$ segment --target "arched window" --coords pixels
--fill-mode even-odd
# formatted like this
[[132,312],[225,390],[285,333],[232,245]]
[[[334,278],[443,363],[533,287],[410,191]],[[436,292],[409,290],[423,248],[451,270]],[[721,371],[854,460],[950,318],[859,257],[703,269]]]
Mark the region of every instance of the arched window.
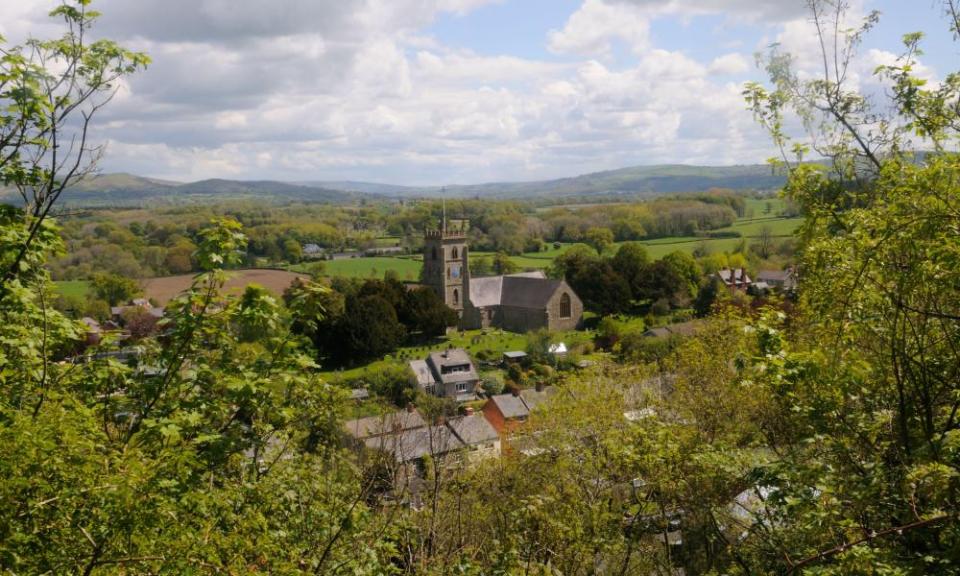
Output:
[[458,254],[458,250],[455,246],[452,250],[452,253],[451,258],[455,260],[458,259],[459,255]]
[[453,294],[453,304],[455,305],[459,305],[459,293],[458,289],[454,289]]
[[432,259],[437,261],[438,255],[436,247],[433,247],[432,250]]
[[572,315],[572,307],[570,295],[566,293],[563,293],[560,299],[560,318],[570,318]]
[[451,266],[450,268],[449,266],[447,269],[447,277],[450,278],[451,278],[452,270]]

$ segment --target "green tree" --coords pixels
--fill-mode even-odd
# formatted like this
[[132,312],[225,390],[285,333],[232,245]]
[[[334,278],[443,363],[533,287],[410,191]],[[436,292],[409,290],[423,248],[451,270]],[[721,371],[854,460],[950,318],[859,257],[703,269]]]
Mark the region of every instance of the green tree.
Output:
[[492,263],[492,269],[495,275],[506,275],[515,273],[519,271],[519,267],[505,252],[498,252],[493,256]]
[[96,274],[91,281],[91,286],[96,298],[106,301],[111,306],[115,306],[128,303],[132,299],[142,294],[143,290],[139,282],[135,279],[127,278],[112,274]]
[[606,250],[614,243],[614,237],[613,233],[609,228],[601,227],[594,227],[586,230],[584,237],[586,242],[596,250],[599,254],[603,255]]
[[632,293],[636,299],[641,289],[646,269],[650,264],[647,252],[643,245],[636,242],[626,242],[620,246],[611,261],[612,266],[626,281],[630,287]]

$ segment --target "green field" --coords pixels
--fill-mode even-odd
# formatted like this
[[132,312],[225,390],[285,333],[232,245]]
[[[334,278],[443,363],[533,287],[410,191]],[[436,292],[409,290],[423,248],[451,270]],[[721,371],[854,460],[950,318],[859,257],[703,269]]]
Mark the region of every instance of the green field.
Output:
[[82,280],[74,280],[72,281],[62,281],[54,282],[54,286],[56,291],[64,296],[82,298],[86,297],[90,290],[90,282]]
[[[324,274],[328,276],[336,276],[356,278],[382,278],[387,270],[393,270],[400,274],[400,281],[414,281],[418,280],[422,265],[421,261],[412,257],[390,257],[379,256],[375,257],[361,257],[336,260],[321,261],[324,266]],[[289,267],[291,271],[300,272],[310,272],[313,263],[303,263]]]

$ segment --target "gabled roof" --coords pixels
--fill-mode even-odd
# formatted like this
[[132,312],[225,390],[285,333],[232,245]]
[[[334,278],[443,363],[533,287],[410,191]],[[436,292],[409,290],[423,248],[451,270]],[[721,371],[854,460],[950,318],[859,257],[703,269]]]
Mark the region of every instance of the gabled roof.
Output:
[[765,281],[784,282],[792,277],[792,270],[762,270],[757,273],[756,280]]
[[362,440],[399,431],[404,431],[423,427],[427,425],[417,410],[409,411],[404,410],[381,415],[362,418],[345,422],[343,426],[346,433],[358,440]]
[[386,451],[392,454],[397,462],[406,462],[418,459],[428,455],[440,455],[464,448],[465,444],[447,426],[428,426],[404,431],[398,434],[368,438],[365,442],[365,446],[370,449]]
[[449,420],[447,423],[450,428],[463,443],[467,445],[476,445],[495,441],[500,438],[496,431],[486,418],[480,414],[474,414]]
[[521,398],[527,406],[528,410],[532,412],[537,406],[545,402],[556,393],[557,389],[551,386],[541,389],[543,390],[531,389],[527,389],[521,390],[520,395]]
[[514,419],[527,417],[536,407],[544,402],[550,397],[558,391],[555,387],[550,386],[541,390],[531,389],[525,389],[520,391],[518,395],[510,393],[495,395],[489,399],[499,410],[505,419]]
[[501,297],[501,304],[515,307],[540,309],[545,308],[549,301],[564,282],[557,280],[512,276],[506,276],[503,280],[503,285]]
[[521,398],[509,393],[492,396],[490,400],[498,409],[505,419],[510,419],[523,418],[529,416],[529,410]]
[[478,308],[502,305],[507,305],[517,307],[543,309],[564,282],[560,280],[548,279],[542,271],[536,271],[509,275],[471,278],[470,283],[469,298],[472,305]]
[[744,268],[729,269],[725,268],[718,271],[717,274],[722,281],[727,285],[736,284],[750,284],[751,280]]
[[433,375],[425,360],[413,360],[408,363],[416,378],[418,385],[423,387],[433,385],[435,382]]
[[501,301],[502,288],[504,276],[492,276],[490,277],[479,277],[470,279],[469,292],[469,298],[472,306],[480,308],[499,305]]

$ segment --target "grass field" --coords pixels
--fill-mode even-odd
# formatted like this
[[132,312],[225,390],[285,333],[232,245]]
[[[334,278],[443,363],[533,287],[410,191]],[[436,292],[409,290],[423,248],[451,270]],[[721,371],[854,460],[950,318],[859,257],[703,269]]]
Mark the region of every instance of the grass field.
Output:
[[[394,270],[399,274],[401,280],[417,281],[422,267],[421,261],[411,257],[379,257],[363,257],[322,261],[325,275],[358,278],[383,278],[385,271]],[[289,267],[291,271],[304,272],[308,271],[311,265],[309,262]]]
[[91,289],[89,281],[81,280],[75,280],[71,281],[60,281],[53,283],[57,292],[65,296],[72,297],[85,298]]

